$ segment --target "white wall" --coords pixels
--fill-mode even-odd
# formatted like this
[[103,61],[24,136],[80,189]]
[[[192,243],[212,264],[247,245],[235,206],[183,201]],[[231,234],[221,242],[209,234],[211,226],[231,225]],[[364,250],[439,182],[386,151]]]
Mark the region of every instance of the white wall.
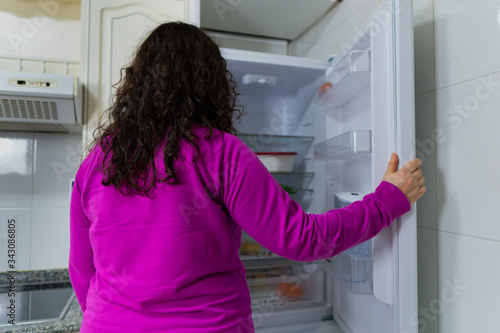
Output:
[[[74,176],[80,163],[81,141],[81,134],[55,134],[0,131],[0,249],[0,271],[8,271],[6,254],[7,228],[7,219],[16,219],[16,247],[17,257],[15,270],[67,268],[69,243],[69,213],[70,181]],[[80,5],[78,1],[64,1],[42,0],[38,1],[17,0],[0,2],[0,70],[17,70],[17,60],[1,59],[1,56],[11,56],[59,59],[78,62],[80,55]],[[27,61],[23,63],[23,71],[42,72],[41,62]],[[48,63],[45,70],[49,73],[64,74],[64,64]],[[69,65],[70,74],[78,75],[78,65]]]
[[[500,51],[498,23],[500,0],[476,2],[461,0],[414,0],[415,66],[417,153],[424,161],[423,167],[427,181],[428,192],[418,203],[419,289],[419,332],[434,333],[496,332],[500,326],[500,317],[496,311],[500,306],[500,289],[496,286],[500,279],[500,267],[497,263],[500,255],[500,225],[496,206],[499,198],[500,178],[500,116],[498,108],[500,104]],[[379,4],[380,0],[350,0],[342,3],[322,21],[291,46],[292,54],[315,58],[327,58],[331,53],[336,53]]]
[[13,1],[0,1],[0,30],[2,34],[0,41],[0,54],[5,55],[34,56],[44,58],[52,58],[78,61],[80,57],[80,1],[58,0],[17,0]]

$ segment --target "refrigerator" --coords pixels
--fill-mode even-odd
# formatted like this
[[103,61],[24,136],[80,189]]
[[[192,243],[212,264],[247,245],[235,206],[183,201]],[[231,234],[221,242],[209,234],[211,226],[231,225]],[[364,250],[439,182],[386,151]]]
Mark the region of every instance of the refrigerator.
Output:
[[[327,61],[223,48],[223,54],[237,83],[240,104],[244,106],[245,114],[237,124],[240,137],[255,153],[292,156],[292,167],[287,170],[276,169],[272,174],[283,185],[290,189],[291,196],[307,213],[320,213],[346,205],[373,191],[382,180],[392,151],[400,156],[400,167],[413,159],[415,151],[414,90],[412,0],[386,0],[334,58]],[[416,208],[414,204],[412,210],[372,239],[327,260],[308,263],[294,262],[271,253],[244,234],[241,257],[246,267],[256,333],[285,332],[403,333],[417,332],[417,269]]]

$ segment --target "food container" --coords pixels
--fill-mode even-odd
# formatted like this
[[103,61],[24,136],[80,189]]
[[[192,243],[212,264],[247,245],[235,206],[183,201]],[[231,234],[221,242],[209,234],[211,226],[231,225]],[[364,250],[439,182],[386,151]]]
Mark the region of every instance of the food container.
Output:
[[256,154],[260,160],[266,167],[270,172],[292,172],[295,156],[298,154],[295,152],[257,152]]

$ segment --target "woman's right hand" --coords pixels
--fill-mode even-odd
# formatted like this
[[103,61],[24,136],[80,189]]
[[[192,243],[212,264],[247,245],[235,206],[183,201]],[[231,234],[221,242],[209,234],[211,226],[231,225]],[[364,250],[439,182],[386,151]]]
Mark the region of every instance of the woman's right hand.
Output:
[[416,158],[398,170],[398,165],[399,159],[396,153],[392,153],[390,161],[386,172],[383,181],[386,181],[398,187],[406,196],[411,204],[412,204],[422,196],[425,192],[426,188],[423,184],[425,180],[423,176],[423,172],[419,167],[422,163],[420,159]]

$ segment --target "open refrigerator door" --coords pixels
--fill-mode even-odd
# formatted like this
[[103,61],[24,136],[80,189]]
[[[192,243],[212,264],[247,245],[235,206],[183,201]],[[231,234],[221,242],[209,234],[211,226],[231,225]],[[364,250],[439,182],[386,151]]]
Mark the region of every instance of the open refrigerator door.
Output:
[[[287,192],[309,213],[319,213],[344,206],[363,197],[363,193],[373,192],[383,178],[391,152],[399,153],[401,166],[413,159],[415,148],[413,66],[412,0],[387,0],[371,17],[369,21],[331,63],[310,59],[225,49],[223,53],[238,85],[240,103],[244,106],[246,115],[238,126],[240,137],[255,153],[275,159],[271,172]],[[256,243],[247,235],[243,234],[241,256],[247,270],[247,279],[252,299],[253,318],[257,332],[326,332],[363,333],[417,332],[417,324],[416,217],[414,208],[374,238],[328,260],[311,263],[298,263],[277,256]]]
[[[327,179],[332,179],[327,189],[327,209],[340,208],[335,203],[336,194],[344,192],[372,192],[383,178],[391,152],[399,154],[401,166],[413,159],[415,150],[413,64],[413,46],[412,1],[386,1],[373,15],[371,19],[344,51],[332,64],[332,69],[325,82],[332,82],[332,88],[321,96],[320,100],[327,104],[327,141],[315,147],[316,155],[326,160]],[[333,258],[332,264],[326,264],[328,271],[335,277],[333,290],[334,319],[345,332],[416,332],[417,295],[416,224],[415,208],[361,247],[357,246]],[[336,86],[344,98],[335,100],[335,91],[331,92]],[[347,99],[348,92],[356,96]],[[342,92],[343,81],[346,86]]]

